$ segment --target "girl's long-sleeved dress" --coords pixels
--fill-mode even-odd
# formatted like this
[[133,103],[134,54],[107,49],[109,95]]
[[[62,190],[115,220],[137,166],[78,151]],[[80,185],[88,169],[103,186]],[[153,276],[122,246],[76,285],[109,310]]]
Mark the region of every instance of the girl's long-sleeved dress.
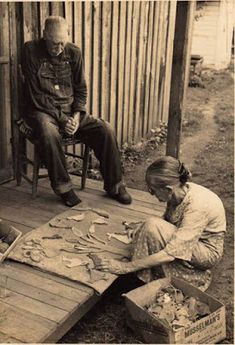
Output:
[[162,265],[160,269],[157,266],[150,269],[145,269],[138,272],[138,277],[147,283],[161,274],[168,276],[175,276],[183,279],[205,291],[208,287],[212,278],[210,270],[222,257],[223,251],[224,236],[226,229],[225,211],[222,202],[218,196],[208,189],[200,185],[193,183],[186,183],[188,190],[182,202],[177,206],[168,203],[163,219],[152,217],[144,222],[142,227],[136,235],[133,245],[133,251],[132,260],[143,258],[162,250],[175,258],[172,262]]

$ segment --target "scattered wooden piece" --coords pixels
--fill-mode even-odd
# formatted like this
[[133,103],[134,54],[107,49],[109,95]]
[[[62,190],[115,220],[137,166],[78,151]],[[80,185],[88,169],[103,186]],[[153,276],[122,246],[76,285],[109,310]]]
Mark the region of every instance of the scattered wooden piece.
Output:
[[108,239],[109,241],[112,237],[113,238],[125,244],[130,244],[132,241],[132,239],[127,236],[129,235],[125,234],[121,234],[111,233],[107,233]]
[[30,252],[30,257],[32,261],[36,262],[40,262],[42,259],[42,255],[40,255],[39,251],[38,253],[34,251],[32,252]]
[[59,219],[58,218],[51,220],[49,223],[49,224],[51,227],[60,228],[71,229],[72,227],[73,226],[68,226],[65,220],[63,219]]
[[93,223],[89,228],[88,230],[90,234],[94,234],[95,232],[95,226]]
[[43,249],[43,252],[47,258],[52,258],[57,256],[61,253],[57,250],[55,249],[44,248],[46,249]]
[[58,234],[54,234],[51,236],[43,236],[42,239],[54,240],[55,239],[62,239],[64,238],[60,235]]
[[26,258],[30,258],[31,254],[31,253],[28,249],[27,251],[23,251],[23,256]]
[[25,245],[21,247],[23,250],[34,250],[37,248],[29,245]]
[[66,240],[65,238],[66,242],[71,243],[79,243],[79,240],[76,238],[66,238]]
[[90,234],[91,237],[97,241],[105,245],[108,243],[106,242],[105,241],[101,239],[97,236],[93,234]]
[[91,208],[91,211],[99,215],[100,216],[101,216],[105,218],[110,218],[110,214],[108,212],[101,209],[95,208]]
[[78,222],[82,221],[85,217],[85,215],[86,214],[82,213],[80,214],[79,214],[67,217],[66,219],[71,220],[78,221]]
[[82,231],[79,229],[75,227],[72,227],[71,229],[74,235],[78,237],[82,237],[83,235]]
[[87,211],[90,211],[91,209],[91,207],[81,207],[75,206],[77,207],[72,208],[72,210],[81,211],[85,211],[83,212]]
[[70,258],[64,257],[61,259],[65,262],[69,262],[66,265],[66,267],[71,268],[79,266],[83,266],[88,264],[90,262],[87,260],[82,260],[78,258]]
[[110,214],[106,211],[101,209],[89,207],[77,207],[75,208],[74,206],[73,210],[82,211],[91,211],[105,218],[110,218]]
[[100,217],[91,222],[94,224],[105,225],[109,224],[108,223],[104,218]]

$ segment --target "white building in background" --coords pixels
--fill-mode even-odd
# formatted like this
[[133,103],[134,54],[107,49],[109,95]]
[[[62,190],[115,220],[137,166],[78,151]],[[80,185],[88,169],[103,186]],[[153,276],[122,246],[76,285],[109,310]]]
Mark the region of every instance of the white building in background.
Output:
[[232,40],[235,21],[234,4],[234,0],[221,0],[219,1],[197,1],[197,8],[200,8],[196,13],[194,24],[191,55],[200,55],[204,58],[203,67],[219,69],[226,68],[230,65],[232,50]]

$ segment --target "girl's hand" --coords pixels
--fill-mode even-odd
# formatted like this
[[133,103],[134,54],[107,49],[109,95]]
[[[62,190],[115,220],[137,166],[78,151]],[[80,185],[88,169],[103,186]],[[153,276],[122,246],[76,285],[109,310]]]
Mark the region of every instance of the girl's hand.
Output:
[[128,273],[126,267],[127,263],[124,263],[117,260],[104,258],[99,258],[98,260],[97,258],[95,265],[95,269],[114,274],[118,275],[122,275],[123,274]]

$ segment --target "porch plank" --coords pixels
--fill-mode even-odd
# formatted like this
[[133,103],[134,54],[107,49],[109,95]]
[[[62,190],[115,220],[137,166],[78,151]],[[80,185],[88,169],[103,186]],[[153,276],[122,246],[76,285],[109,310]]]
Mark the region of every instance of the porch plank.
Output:
[[5,303],[11,306],[16,306],[27,313],[30,312],[45,319],[56,322],[57,323],[61,322],[66,316],[66,311],[50,305],[48,303],[39,301],[27,296],[16,293],[11,290],[9,290],[9,295],[4,299],[4,303]]
[[98,295],[94,295],[90,298],[70,314],[65,322],[51,332],[50,336],[49,334],[45,339],[42,339],[42,342],[50,343],[54,343],[56,342],[63,337],[63,335],[67,333],[77,322],[79,320],[99,301],[100,297]]
[[7,335],[25,343],[35,343],[40,342],[40,339],[51,332],[55,328],[57,324],[54,322],[43,318],[30,312],[26,312],[23,310],[15,306],[11,306],[0,300],[0,311],[2,315],[4,313],[5,318],[1,320],[0,330],[3,334]]
[[0,334],[0,343],[21,343],[20,341],[14,338],[10,337],[6,334],[3,334],[1,331]]
[[[34,287],[30,284],[22,282],[13,278],[9,277],[7,281],[7,290],[12,291],[10,292],[15,292],[24,296],[29,297],[37,301],[42,302],[55,307],[61,309],[65,311],[72,311],[70,310],[77,306],[76,302],[64,297],[58,296],[57,296],[51,292],[46,291],[42,289],[39,287]],[[28,289],[27,294],[27,296],[26,295],[26,289]]]
[[92,296],[94,293],[93,289],[85,286],[81,284],[70,281],[39,270],[24,264],[11,261],[7,261],[4,266],[0,267],[0,273],[7,275],[7,276],[16,280],[19,282],[27,282],[30,288],[35,287],[39,287],[41,289],[61,298],[63,297],[81,304],[88,296]]
[[46,223],[48,221],[48,217],[45,217],[42,212],[38,212],[38,210],[28,205],[29,206],[19,207],[9,207],[11,206],[4,207],[0,206],[0,218],[6,220],[11,220],[15,222],[17,222],[20,218],[21,220],[21,224],[35,228],[39,227],[42,223]]

